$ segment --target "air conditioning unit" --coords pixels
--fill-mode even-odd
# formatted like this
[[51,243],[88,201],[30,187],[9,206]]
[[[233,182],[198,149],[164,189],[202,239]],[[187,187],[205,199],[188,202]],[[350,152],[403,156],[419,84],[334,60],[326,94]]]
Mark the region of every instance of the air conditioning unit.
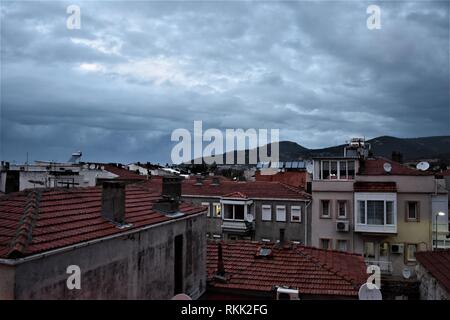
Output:
[[336,231],[341,232],[348,232],[349,230],[349,221],[342,221],[338,220],[337,222],[336,220]]
[[299,293],[298,289],[296,289],[285,287],[278,287],[277,290],[277,300],[300,300],[299,297]]
[[403,254],[404,250],[404,245],[402,244],[391,244],[390,247],[390,252],[394,254]]

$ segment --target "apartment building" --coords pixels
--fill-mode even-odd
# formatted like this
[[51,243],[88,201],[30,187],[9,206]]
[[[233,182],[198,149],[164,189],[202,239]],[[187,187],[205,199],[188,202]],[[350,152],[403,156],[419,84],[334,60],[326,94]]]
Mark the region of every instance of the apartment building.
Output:
[[207,231],[208,237],[217,239],[234,240],[240,239],[273,242],[280,241],[280,237],[303,244],[309,243],[310,233],[311,196],[301,189],[280,182],[252,181],[232,181],[222,177],[194,178],[183,180],[182,189],[182,198],[187,201],[207,207]]
[[413,277],[416,263],[415,253],[419,251],[432,250],[437,243],[434,239],[437,235],[435,222],[439,219],[448,219],[447,191],[439,186],[433,174],[404,166],[399,163],[383,158],[370,156],[369,147],[363,140],[354,140],[345,148],[343,157],[319,157],[314,159],[314,168],[312,174],[312,196],[314,200],[312,207],[312,245],[317,247],[364,254],[366,263],[378,265],[383,274],[408,278]]

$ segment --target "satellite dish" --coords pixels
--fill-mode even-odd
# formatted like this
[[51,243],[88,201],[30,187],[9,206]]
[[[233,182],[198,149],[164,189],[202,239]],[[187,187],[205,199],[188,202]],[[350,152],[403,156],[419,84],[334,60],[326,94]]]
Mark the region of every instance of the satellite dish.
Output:
[[94,170],[96,166],[94,165],[96,164],[92,164],[88,167],[92,170]]
[[373,284],[373,288],[371,290],[368,286],[367,283],[364,283],[360,288],[358,294],[359,300],[382,300],[382,295],[380,289],[376,287],[377,286]]
[[389,163],[387,162],[383,164],[383,168],[385,172],[390,173],[392,169],[392,165]]
[[409,279],[411,276],[411,272],[410,268],[406,267],[405,267],[402,272],[402,274],[405,279]]
[[425,170],[429,169],[430,165],[428,162],[424,161],[420,162],[416,165],[416,167],[417,169],[423,171],[427,171]]
[[105,167],[103,166],[101,166],[101,170],[105,170]]
[[252,223],[254,221],[254,217],[253,214],[247,214],[246,217],[246,221],[250,223]]
[[314,166],[313,168],[313,163],[309,162],[308,162],[306,166],[306,169],[309,174],[312,174],[313,172]]

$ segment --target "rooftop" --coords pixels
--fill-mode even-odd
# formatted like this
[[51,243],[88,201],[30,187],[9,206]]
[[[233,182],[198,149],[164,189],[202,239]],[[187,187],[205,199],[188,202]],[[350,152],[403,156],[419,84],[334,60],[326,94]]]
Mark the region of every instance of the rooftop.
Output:
[[[96,187],[61,189],[34,189],[10,194],[0,197],[0,258],[22,257],[54,249],[84,242],[175,219],[164,215],[153,210],[153,203],[160,199],[160,192],[148,185],[139,183],[126,186],[125,215],[125,221],[133,226],[125,229],[119,229],[101,216],[101,207],[102,187]],[[181,203],[179,210],[187,215],[202,212],[205,208]]]
[[140,175],[125,168],[121,168],[111,164],[105,164],[104,167],[105,170],[119,176],[115,179],[130,180],[147,180],[146,176]]
[[[263,292],[270,293],[275,286],[286,286],[299,289],[299,294],[314,295],[326,295],[352,297],[357,297],[359,286],[367,280],[366,267],[362,255],[346,253],[330,250],[325,250],[289,243],[282,247],[274,244],[263,244],[258,242],[242,241],[222,242],[222,249],[225,271],[225,279],[216,280],[213,276],[217,273],[218,259],[218,244],[213,241],[208,241],[207,258],[207,268],[209,284],[214,288]],[[263,248],[272,249],[262,251]]]
[[450,249],[445,250],[432,251],[422,252],[417,252],[416,257],[417,261],[424,266],[439,283],[450,293]]
[[[357,175],[394,175],[417,176],[427,176],[432,175],[432,173],[411,168],[397,162],[382,157],[373,158],[367,159],[361,162],[360,166],[360,170]],[[388,162],[391,166],[391,170],[388,174],[384,169],[384,164]]]
[[263,198],[291,199],[306,200],[311,198],[311,195],[299,188],[288,185],[280,182],[258,181],[233,181],[222,179],[219,185],[212,185],[212,179],[205,179],[201,185],[198,185],[195,178],[183,180],[182,187],[182,192],[183,196],[191,195],[194,196],[227,197],[234,193],[235,194],[239,193],[245,197],[250,199]]

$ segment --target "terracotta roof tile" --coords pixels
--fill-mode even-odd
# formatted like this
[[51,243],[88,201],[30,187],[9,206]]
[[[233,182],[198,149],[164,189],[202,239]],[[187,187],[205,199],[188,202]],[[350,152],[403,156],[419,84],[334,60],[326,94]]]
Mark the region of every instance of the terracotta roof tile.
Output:
[[[223,256],[227,281],[217,281],[213,278],[217,270],[218,248],[217,242],[208,241],[207,264],[208,279],[212,287],[220,288],[270,292],[274,286],[287,286],[299,289],[301,294],[350,296],[355,297],[361,284],[366,281],[366,266],[362,256],[358,255],[329,250],[325,250],[292,244],[281,247],[277,245],[265,244],[249,241],[232,241],[222,243]],[[262,245],[272,250],[268,257],[262,257],[257,254]]]
[[147,177],[136,173],[124,168],[120,168],[114,165],[109,164],[105,164],[104,167],[105,170],[119,176],[118,179],[131,180],[147,180]]
[[182,192],[183,196],[191,195],[196,196],[200,196],[223,197],[233,193],[240,193],[246,197],[251,199],[258,198],[270,198],[291,199],[306,200],[311,199],[311,195],[307,193],[302,189],[279,182],[257,181],[238,181],[222,180],[218,186],[211,185],[212,181],[211,179],[205,179],[202,185],[196,185],[196,179],[192,178],[183,181],[182,188]]
[[374,182],[360,181],[356,181],[353,186],[355,192],[395,192],[397,191],[396,182]]
[[[36,253],[79,243],[119,233],[173,219],[153,210],[151,205],[160,198],[160,192],[151,188],[146,184],[138,183],[126,185],[126,197],[125,222],[133,224],[131,228],[119,229],[109,222],[101,217],[101,187],[96,187],[65,189],[36,189],[10,194],[0,197],[0,258],[30,255]],[[180,211],[188,215],[204,211],[203,207],[180,203]]]
[[[410,168],[397,162],[381,157],[371,159],[367,159],[360,162],[360,168],[359,175],[402,175],[423,176],[432,175],[432,173],[424,171],[420,171],[416,169]],[[390,163],[392,168],[390,173],[385,172],[383,167],[385,163]]]
[[416,257],[417,261],[424,266],[439,283],[450,293],[450,248],[445,250],[434,251],[422,252],[417,252]]

